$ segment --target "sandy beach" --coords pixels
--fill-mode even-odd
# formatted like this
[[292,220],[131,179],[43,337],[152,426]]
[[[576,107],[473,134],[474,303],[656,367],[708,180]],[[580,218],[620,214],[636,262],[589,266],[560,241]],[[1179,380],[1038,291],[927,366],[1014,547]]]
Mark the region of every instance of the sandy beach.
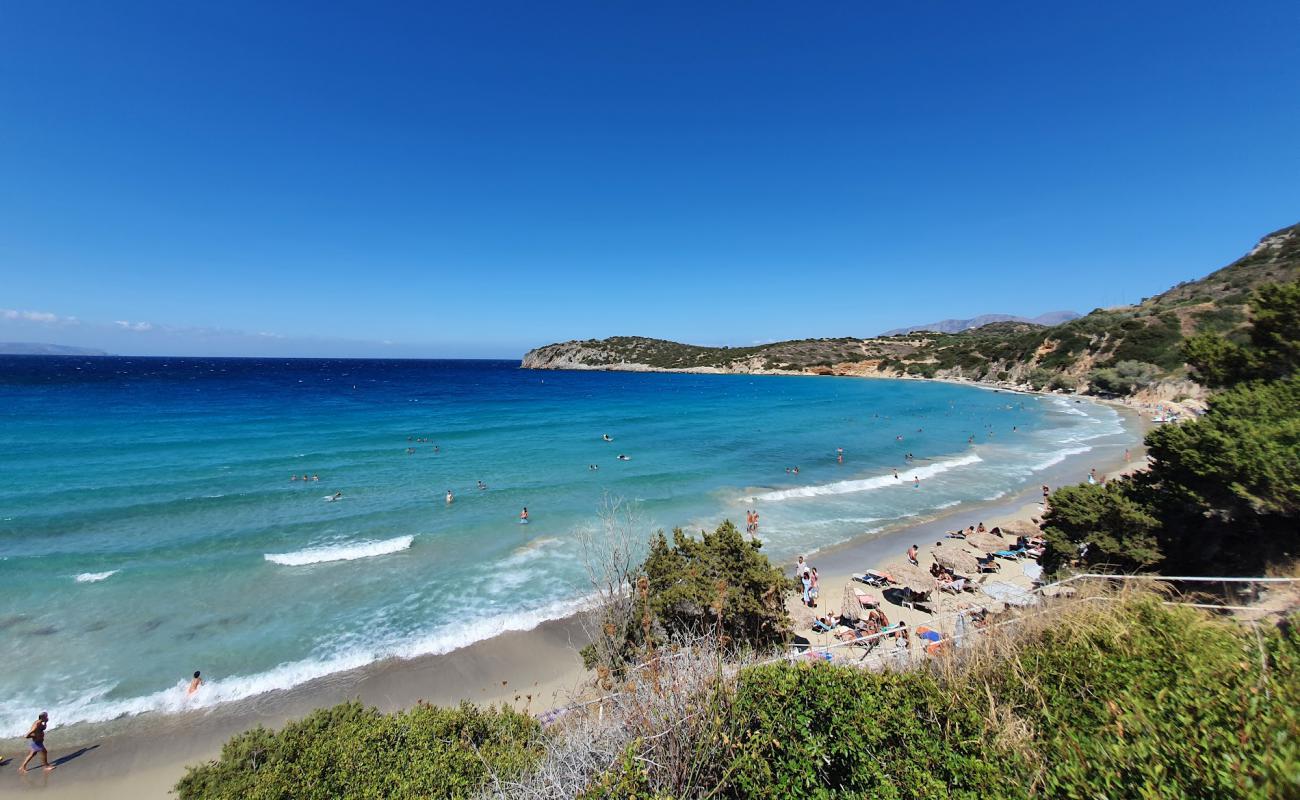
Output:
[[408,708],[420,700],[448,706],[467,701],[482,704],[507,704],[531,714],[567,704],[586,675],[577,651],[587,640],[576,617],[546,622],[530,631],[510,632],[443,655],[383,662],[242,701],[188,714],[149,717],[59,730],[54,718],[47,739],[51,762],[61,765],[50,774],[35,768],[20,777],[14,769],[27,750],[22,740],[3,741],[3,752],[10,760],[0,772],[0,793],[21,793],[50,798],[81,798],[93,795],[99,800],[164,798],[185,771],[185,766],[215,758],[225,740],[258,724],[274,728],[317,709],[355,698],[386,711]]
[[[506,703],[533,714],[564,705],[580,693],[585,676],[578,650],[587,640],[576,616],[544,623],[531,630],[507,633],[446,654],[382,662],[215,708],[178,715],[154,715],[60,730],[55,718],[48,738],[52,762],[61,765],[52,773],[15,774],[13,758],[27,750],[20,739],[0,743],[10,760],[0,775],[0,790],[56,798],[86,797],[93,792],[99,799],[165,797],[188,765],[215,758],[226,739],[257,724],[275,727],[318,708],[355,698],[386,711],[409,707],[419,700],[448,705],[464,701],[486,704]],[[829,644],[835,639],[809,630],[815,615],[839,610],[845,586],[851,585],[880,600],[892,623],[903,619],[911,629],[929,623],[931,615],[884,601],[880,590],[852,582],[852,575],[870,569],[890,570],[903,562],[907,546],[918,544],[921,565],[928,568],[935,547],[974,550],[956,539],[945,539],[945,532],[983,522],[986,527],[1020,525],[1042,515],[1038,483],[1016,494],[985,504],[964,504],[931,519],[912,520],[891,530],[809,553],[808,562],[819,569],[821,598],[817,609],[804,608],[796,594],[787,599],[796,634],[814,644]],[[1126,463],[1120,446],[1100,447],[1088,454],[1072,456],[1042,473],[1042,482],[1057,486],[1085,480],[1090,468],[1111,477],[1140,467],[1147,461],[1141,444],[1133,444]],[[1001,573],[984,578],[1025,589],[1032,583],[1018,562],[1003,561]],[[1150,424],[1139,409],[1115,402],[1129,431],[1139,439]],[[946,597],[935,610],[937,617],[960,602],[996,609],[983,593],[964,593],[958,598]]]

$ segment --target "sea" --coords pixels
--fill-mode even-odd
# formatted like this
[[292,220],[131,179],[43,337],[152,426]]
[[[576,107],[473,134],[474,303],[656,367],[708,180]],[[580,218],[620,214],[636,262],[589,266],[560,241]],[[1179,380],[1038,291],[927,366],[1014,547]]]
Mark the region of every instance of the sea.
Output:
[[[1043,472],[1070,456],[1134,441],[1116,410],[1088,402],[924,381],[847,378],[520,370],[518,361],[242,359],[0,356],[0,664],[0,737],[21,736],[36,711],[47,709],[60,725],[215,706],[386,659],[441,653],[572,613],[590,592],[582,542],[606,535],[600,509],[617,504],[630,511],[638,541],[658,529],[699,531],[758,510],[764,552],[780,563],[846,541],[875,535],[963,503],[988,502],[1037,484]],[[192,698],[183,689],[195,669],[208,681]]]

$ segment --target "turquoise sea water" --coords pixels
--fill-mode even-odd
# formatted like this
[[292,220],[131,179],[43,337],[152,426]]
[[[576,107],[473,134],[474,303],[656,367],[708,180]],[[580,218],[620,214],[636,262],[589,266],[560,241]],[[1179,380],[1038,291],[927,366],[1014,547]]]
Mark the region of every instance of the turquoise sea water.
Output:
[[[825,378],[521,371],[515,362],[0,357],[0,660],[23,668],[0,671],[0,736],[21,735],[36,709],[48,709],[61,725],[238,699],[386,658],[445,652],[502,632],[568,614],[587,590],[575,531],[592,527],[603,495],[636,502],[648,528],[709,527],[757,507],[767,554],[781,560],[964,502],[992,499],[1022,488],[1068,455],[1128,439],[1114,410],[1089,404],[926,382]],[[192,670],[202,669],[210,684],[187,701],[181,687]],[[319,482],[290,481],[303,473],[320,475]],[[517,523],[525,505],[532,522]]]

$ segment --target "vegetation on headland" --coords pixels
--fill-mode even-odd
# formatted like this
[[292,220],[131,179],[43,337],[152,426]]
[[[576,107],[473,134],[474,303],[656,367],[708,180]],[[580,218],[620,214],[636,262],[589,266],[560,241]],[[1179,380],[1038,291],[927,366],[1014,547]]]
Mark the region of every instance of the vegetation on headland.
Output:
[[1187,341],[1184,351],[1193,376],[1211,389],[1206,414],[1184,423],[1156,428],[1145,437],[1151,468],[1131,477],[1101,485],[1064,486],[1054,494],[1043,525],[1048,548],[1043,563],[1052,572],[1070,564],[1124,570],[1153,569],[1169,574],[1258,574],[1267,564],[1294,558],[1300,548],[1300,281],[1262,286],[1249,304],[1252,322],[1237,340],[1204,333]]
[[746,347],[707,347],[633,336],[552,344],[529,352],[522,361],[525,368],[646,369],[882,375],[976,380],[1038,390],[1057,389],[1105,395],[1131,395],[1158,384],[1180,382],[1188,376],[1183,344],[1199,334],[1214,334],[1220,342],[1231,343],[1242,338],[1250,320],[1249,297],[1261,285],[1300,279],[1300,224],[1267,235],[1247,256],[1199,280],[1183,283],[1135,305],[1096,310],[1076,319],[1050,327],[1014,322],[1001,322],[954,334],[923,332],[875,338],[848,337],[798,340]]

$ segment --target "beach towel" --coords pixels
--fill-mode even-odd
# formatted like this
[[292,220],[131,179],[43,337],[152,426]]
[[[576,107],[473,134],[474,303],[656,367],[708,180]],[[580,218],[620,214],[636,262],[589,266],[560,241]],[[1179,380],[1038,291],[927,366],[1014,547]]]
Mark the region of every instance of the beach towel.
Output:
[[1021,567],[1024,575],[1028,577],[1033,581],[1038,582],[1042,580],[1043,568],[1039,564],[1032,562],[1024,562]]

